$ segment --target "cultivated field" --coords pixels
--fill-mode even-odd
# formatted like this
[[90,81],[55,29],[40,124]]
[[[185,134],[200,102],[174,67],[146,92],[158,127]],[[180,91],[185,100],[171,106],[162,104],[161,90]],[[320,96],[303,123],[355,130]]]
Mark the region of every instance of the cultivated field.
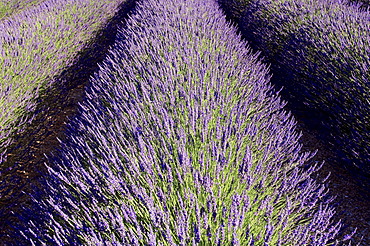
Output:
[[30,1],[0,0],[0,245],[323,245],[370,245],[370,133],[370,13],[367,1],[319,0],[103,0],[36,0]]

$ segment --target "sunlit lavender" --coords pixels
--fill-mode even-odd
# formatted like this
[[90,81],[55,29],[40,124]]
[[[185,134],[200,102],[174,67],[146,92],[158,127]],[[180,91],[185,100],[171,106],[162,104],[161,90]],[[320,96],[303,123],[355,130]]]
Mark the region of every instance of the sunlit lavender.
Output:
[[[56,77],[76,60],[76,58],[91,40],[98,29],[103,27],[118,9],[119,5],[126,1],[122,0],[91,1],[83,0],[45,0],[43,1],[26,1],[19,3],[12,1],[0,4],[0,11],[4,11],[5,17],[0,19],[0,153],[6,153],[12,138],[16,133],[21,133],[27,124],[33,121],[36,105],[42,92],[54,85]],[[11,6],[20,6],[13,14]],[[0,156],[0,167],[6,158]]]
[[349,4],[347,0],[323,0],[319,1],[303,0],[288,1],[252,0],[240,0],[236,1],[218,0],[227,12],[236,19],[246,38],[251,41],[253,47],[259,49],[273,68],[275,78],[294,99],[294,105],[301,103],[304,109],[321,120],[320,128],[330,136],[324,141],[329,141],[336,153],[338,159],[353,169],[358,170],[365,176],[370,177],[370,74],[370,9],[362,8],[357,4]]
[[331,219],[334,212],[324,184],[317,183],[310,176],[322,166],[310,160],[314,153],[303,153],[298,142],[300,135],[295,129],[295,120],[283,108],[285,104],[271,86],[268,67],[260,62],[259,54],[253,52],[227,21],[214,0],[164,1],[145,0],[139,3],[125,26],[121,28],[115,44],[97,73],[91,79],[86,98],[81,105],[79,115],[69,125],[67,141],[63,142],[59,152],[50,157],[49,174],[45,179],[47,199],[36,201],[45,214],[45,218],[34,219],[21,234],[36,245],[42,244],[75,245],[247,245],[338,245],[343,242],[333,241],[342,224]]

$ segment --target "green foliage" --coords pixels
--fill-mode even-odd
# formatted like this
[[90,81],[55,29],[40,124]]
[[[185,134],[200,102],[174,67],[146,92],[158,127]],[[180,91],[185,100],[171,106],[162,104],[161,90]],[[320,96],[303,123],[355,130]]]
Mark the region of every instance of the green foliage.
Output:
[[[57,75],[71,64],[81,50],[86,46],[97,30],[104,25],[106,20],[114,14],[114,10],[121,2],[117,0],[103,1],[56,1],[54,5],[43,5],[40,0],[33,1],[9,2],[0,2],[0,12],[3,16],[7,15],[13,22],[3,23],[2,29],[0,33],[0,62],[1,66],[0,75],[0,109],[0,125],[5,129],[11,129],[15,132],[23,126],[15,124],[27,112],[31,112],[34,108],[32,104],[46,87],[51,87]],[[34,8],[25,8],[31,6],[35,4]],[[35,3],[41,3],[38,7]],[[14,6],[18,6],[17,12]]]

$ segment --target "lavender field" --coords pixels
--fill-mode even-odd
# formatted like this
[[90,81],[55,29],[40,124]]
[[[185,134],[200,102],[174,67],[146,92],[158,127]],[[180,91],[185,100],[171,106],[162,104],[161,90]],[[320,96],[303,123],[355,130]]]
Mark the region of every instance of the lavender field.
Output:
[[370,76],[370,12],[366,1],[319,0],[103,0],[73,0],[0,1],[0,245],[294,245],[370,245]]

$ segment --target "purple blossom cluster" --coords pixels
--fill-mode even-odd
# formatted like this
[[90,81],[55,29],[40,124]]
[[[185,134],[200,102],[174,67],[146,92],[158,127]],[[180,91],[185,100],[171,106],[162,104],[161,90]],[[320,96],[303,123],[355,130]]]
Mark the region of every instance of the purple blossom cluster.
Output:
[[325,0],[321,1],[301,0],[286,1],[254,0],[249,1],[243,0],[237,1],[219,0],[220,4],[239,22],[242,31],[255,48],[259,49],[270,63],[276,81],[285,87],[286,93],[291,95],[293,102],[315,117],[320,118],[320,128],[329,133],[327,138],[337,152],[337,156],[352,169],[361,171],[361,175],[370,177],[370,69],[370,11],[361,10],[358,5],[348,5],[344,0]]
[[361,9],[365,10],[369,10],[370,5],[370,1],[368,0],[348,0],[348,3],[351,4],[359,6]]
[[[100,28],[112,17],[124,0],[93,1],[83,0],[47,0],[31,6],[0,20],[0,154],[0,166],[5,160],[5,153],[11,142],[11,135],[21,131],[25,125],[33,120],[36,103],[42,91],[52,86],[55,81],[55,77],[74,62],[78,53],[84,48],[98,28]],[[27,5],[26,0],[22,4]],[[16,4],[14,2],[6,4]]]
[[334,239],[342,225],[332,221],[333,209],[325,185],[317,183],[311,176],[321,165],[310,160],[314,153],[303,153],[298,142],[300,135],[295,129],[295,120],[283,108],[285,104],[271,86],[267,66],[260,62],[259,53],[254,53],[227,21],[214,0],[146,0],[139,3],[125,25],[120,28],[116,41],[99,70],[91,79],[84,102],[80,106],[80,113],[68,126],[68,139],[61,144],[61,149],[51,157],[48,165],[49,175],[45,176],[45,199],[36,201],[45,214],[44,222],[30,221],[28,228],[21,233],[35,245],[57,244],[62,245],[309,245],[339,245]]
[[0,0],[0,19],[11,16],[13,13],[18,12],[31,5],[33,5],[46,0]]

